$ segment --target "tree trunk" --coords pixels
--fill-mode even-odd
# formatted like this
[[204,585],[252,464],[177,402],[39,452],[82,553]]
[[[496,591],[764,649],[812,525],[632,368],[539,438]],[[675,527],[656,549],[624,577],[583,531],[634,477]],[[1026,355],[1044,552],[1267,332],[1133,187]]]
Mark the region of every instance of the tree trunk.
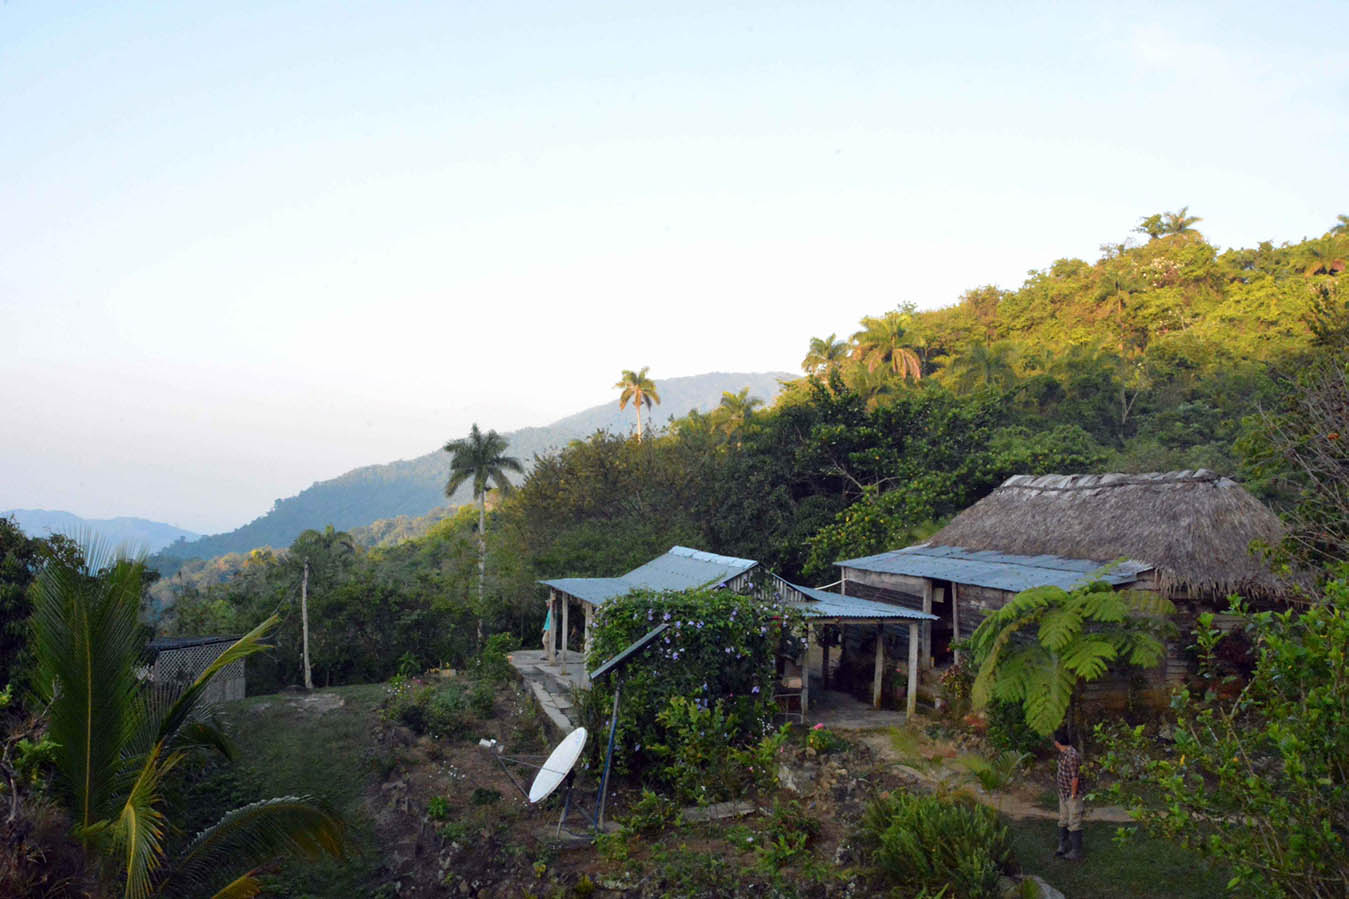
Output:
[[305,559],[302,583],[302,633],[304,681],[305,690],[313,691],[309,652],[309,630],[307,610],[307,585],[309,577],[309,563]]
[[636,410],[637,424],[637,436],[640,444],[643,438],[642,435],[642,422],[640,410],[641,404],[642,403],[638,402],[634,404],[635,412]]
[[486,554],[485,535],[485,500],[486,488],[479,495],[479,592],[476,638],[478,649],[481,650],[483,643],[483,617],[485,609],[485,558]]

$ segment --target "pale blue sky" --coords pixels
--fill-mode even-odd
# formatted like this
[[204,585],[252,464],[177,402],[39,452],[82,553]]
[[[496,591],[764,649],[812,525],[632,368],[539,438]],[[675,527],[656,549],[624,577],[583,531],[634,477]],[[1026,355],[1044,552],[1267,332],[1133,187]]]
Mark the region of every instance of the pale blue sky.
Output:
[[934,308],[983,283],[1015,288],[1029,270],[1124,239],[1142,215],[1188,205],[1211,240],[1225,247],[1322,234],[1349,205],[1349,4],[1190,4],[608,3],[74,3],[7,0],[0,16],[0,507],[57,507],[88,516],[140,515],[203,531],[235,527],[310,483],[359,465],[422,454],[477,422],[500,431],[545,422],[609,398],[620,369],[649,365],[655,379],[714,370],[795,370],[811,336],[855,331],[858,319],[908,300]]

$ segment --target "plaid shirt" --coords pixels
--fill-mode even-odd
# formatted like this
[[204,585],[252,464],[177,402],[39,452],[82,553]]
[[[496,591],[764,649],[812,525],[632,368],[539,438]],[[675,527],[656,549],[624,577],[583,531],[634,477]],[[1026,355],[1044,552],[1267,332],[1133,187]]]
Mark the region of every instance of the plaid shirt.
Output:
[[1075,779],[1079,780],[1078,796],[1082,794],[1080,778],[1081,756],[1074,747],[1070,746],[1059,754],[1056,777],[1056,783],[1059,796],[1065,799],[1070,798],[1073,794],[1072,786]]

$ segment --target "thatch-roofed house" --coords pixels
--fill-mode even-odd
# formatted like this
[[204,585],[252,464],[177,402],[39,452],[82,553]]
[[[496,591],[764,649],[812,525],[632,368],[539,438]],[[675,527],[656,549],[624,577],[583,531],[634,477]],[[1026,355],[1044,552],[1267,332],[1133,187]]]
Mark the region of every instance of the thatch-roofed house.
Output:
[[[1156,590],[1192,614],[1198,606],[1222,609],[1232,592],[1266,604],[1291,597],[1292,585],[1275,577],[1250,550],[1253,542],[1277,543],[1285,529],[1276,515],[1233,480],[1205,470],[1149,474],[1014,476],[961,514],[924,544],[840,563],[843,593],[937,613],[921,655],[926,666],[950,657],[952,640],[969,636],[988,612],[1000,607],[1021,590],[1044,585],[1071,587],[1101,578],[1118,587]],[[1177,657],[1164,674],[1173,681],[1183,674]]]

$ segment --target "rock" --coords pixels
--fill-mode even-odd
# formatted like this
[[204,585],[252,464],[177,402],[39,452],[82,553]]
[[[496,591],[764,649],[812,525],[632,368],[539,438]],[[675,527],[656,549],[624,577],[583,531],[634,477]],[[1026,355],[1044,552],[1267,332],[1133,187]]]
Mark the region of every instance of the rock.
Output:
[[1039,899],[1066,899],[1065,894],[1059,891],[1037,875],[1027,875],[1022,878],[1025,881],[1033,883],[1038,891],[1034,895]]

